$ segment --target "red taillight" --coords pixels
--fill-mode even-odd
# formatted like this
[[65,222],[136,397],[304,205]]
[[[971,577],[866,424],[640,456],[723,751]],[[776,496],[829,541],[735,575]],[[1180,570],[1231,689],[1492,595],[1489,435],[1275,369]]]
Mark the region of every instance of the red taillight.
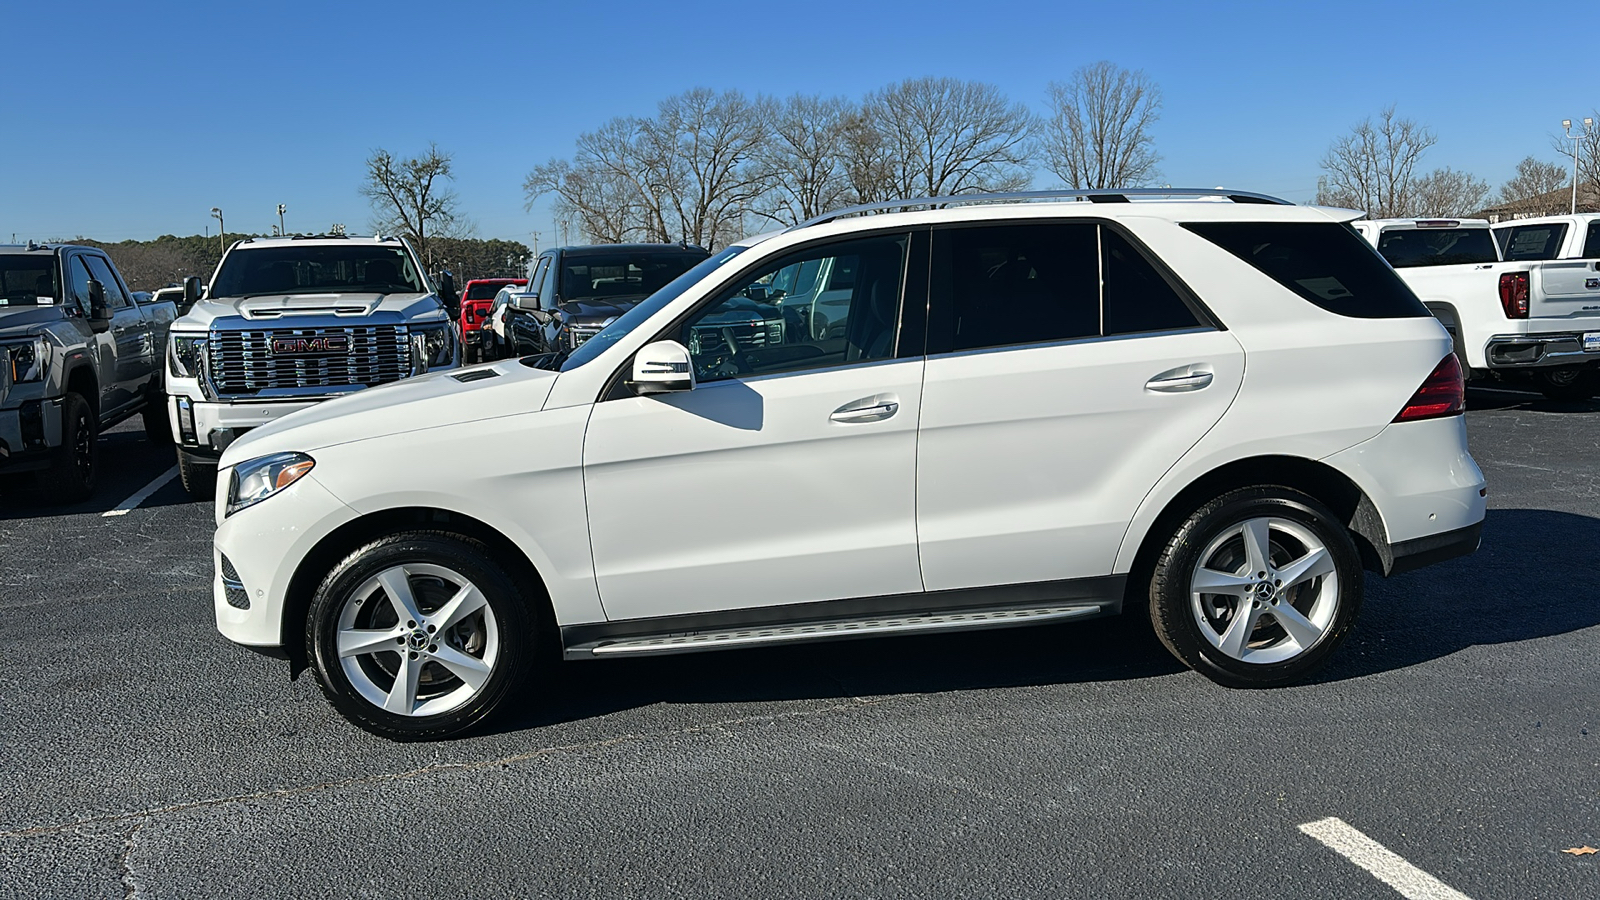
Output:
[[1509,272],[1501,274],[1498,285],[1500,301],[1507,318],[1516,319],[1527,319],[1529,314],[1530,281],[1528,272]]
[[1464,410],[1464,384],[1463,373],[1456,355],[1453,353],[1444,357],[1393,420],[1399,422],[1451,416],[1459,414]]

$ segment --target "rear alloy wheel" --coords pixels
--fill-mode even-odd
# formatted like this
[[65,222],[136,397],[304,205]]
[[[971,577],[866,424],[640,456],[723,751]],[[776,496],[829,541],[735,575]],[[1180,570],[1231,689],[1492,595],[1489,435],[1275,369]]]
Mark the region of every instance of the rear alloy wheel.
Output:
[[1539,370],[1534,377],[1539,390],[1550,400],[1584,402],[1600,394],[1600,367],[1558,367]]
[[1358,554],[1343,524],[1316,500],[1290,488],[1266,487],[1234,491],[1197,510],[1173,536],[1157,565],[1151,588],[1151,615],[1161,640],[1181,661],[1219,683],[1237,687],[1277,686],[1299,680],[1322,665],[1347,633],[1359,609],[1362,593],[1362,572]]
[[323,692],[344,716],[367,731],[395,740],[437,739],[461,734],[494,713],[525,672],[531,653],[529,618],[513,581],[478,542],[454,535],[417,531],[383,538],[357,550],[326,578],[313,601],[307,635]]

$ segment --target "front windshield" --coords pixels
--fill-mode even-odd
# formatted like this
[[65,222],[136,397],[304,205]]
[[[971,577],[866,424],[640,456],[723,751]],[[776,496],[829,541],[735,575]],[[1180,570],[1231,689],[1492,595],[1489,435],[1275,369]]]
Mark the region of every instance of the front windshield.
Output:
[[601,354],[659,311],[732,258],[745,250],[744,246],[730,246],[702,261],[664,286],[583,343],[560,363],[560,371],[568,371],[583,365]]
[[403,248],[392,245],[354,244],[350,245],[298,245],[235,249],[227,255],[218,270],[210,296],[235,297],[270,294],[338,293],[343,292],[424,293],[423,281]]
[[558,294],[562,302],[590,299],[648,295],[656,292],[689,269],[704,257],[697,253],[675,251],[671,252],[630,252],[603,254],[570,254],[565,257],[559,276]]
[[51,305],[59,303],[60,293],[54,256],[45,254],[0,255],[0,307]]

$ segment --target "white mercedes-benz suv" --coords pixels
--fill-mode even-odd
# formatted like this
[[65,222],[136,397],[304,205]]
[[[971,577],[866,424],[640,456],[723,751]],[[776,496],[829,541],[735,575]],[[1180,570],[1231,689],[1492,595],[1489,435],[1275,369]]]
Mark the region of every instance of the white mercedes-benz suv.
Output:
[[1486,508],[1484,479],[1467,451],[1461,374],[1447,332],[1349,223],[1359,213],[1294,206],[1250,193],[1119,191],[924,199],[851,209],[721,250],[572,351],[428,375],[326,402],[246,432],[222,454],[217,500],[215,612],[226,637],[314,668],[328,699],[356,725],[397,740],[450,736],[541,690],[528,684],[551,673],[535,661],[673,653],[785,642],[1053,623],[1123,612],[1149,616],[1160,639],[1183,662],[1225,686],[1272,686],[1298,680],[1322,665],[1348,632],[1361,604],[1364,569],[1387,575],[1475,550]]

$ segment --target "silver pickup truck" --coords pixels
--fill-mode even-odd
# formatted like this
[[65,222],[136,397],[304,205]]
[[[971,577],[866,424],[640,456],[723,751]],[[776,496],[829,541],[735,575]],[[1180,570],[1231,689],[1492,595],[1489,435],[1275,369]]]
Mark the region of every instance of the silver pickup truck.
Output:
[[166,442],[168,434],[162,399],[162,364],[168,327],[177,315],[172,301],[137,303],[109,258],[99,249],[68,245],[0,245],[0,476],[34,473],[42,500],[71,503],[92,495],[98,464],[98,437],[100,432],[134,415],[143,414],[146,433],[152,441]]
[[212,496],[216,460],[231,442],[245,432],[334,396],[461,364],[459,338],[446,304],[455,300],[451,282],[435,288],[409,243],[402,238],[333,235],[244,239],[231,245],[193,307],[172,326],[167,376],[168,410],[183,485],[196,497]]

